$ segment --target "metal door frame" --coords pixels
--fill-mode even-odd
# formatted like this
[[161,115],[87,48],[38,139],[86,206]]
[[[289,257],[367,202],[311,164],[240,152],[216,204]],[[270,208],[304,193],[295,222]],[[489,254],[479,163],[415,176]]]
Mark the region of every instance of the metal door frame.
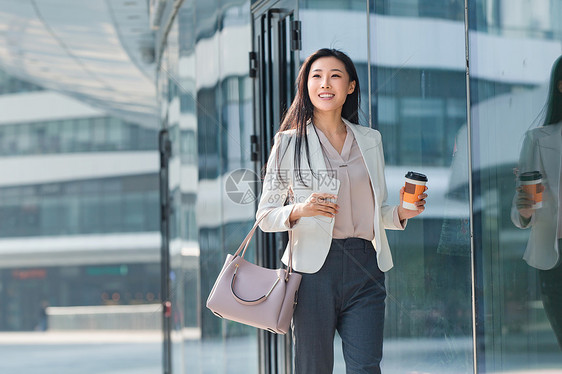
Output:
[[[254,134],[252,138],[252,160],[256,162],[256,174],[261,176],[262,167],[266,164],[273,142],[273,138],[279,127],[284,114],[294,96],[294,84],[299,64],[300,30],[298,18],[298,0],[266,0],[252,4],[252,45],[253,50],[250,54],[250,75],[254,80]],[[259,369],[260,374],[292,374],[292,336],[290,332],[283,337],[260,329],[258,333]],[[271,268],[278,268],[281,264],[280,258],[288,239],[287,233],[266,233],[258,232],[257,237],[257,264]],[[259,188],[258,195],[261,191],[261,184]]]
[[[162,239],[161,244],[161,260],[160,264],[161,268],[160,272],[161,282],[162,322],[163,343],[162,348],[162,366],[163,374],[172,374],[171,352],[172,348],[171,335],[171,330],[172,326],[171,319],[171,291],[170,268],[169,246],[170,226],[170,212],[169,181],[169,160],[171,156],[171,141],[166,125],[159,133],[159,142],[160,164],[159,178],[160,192],[160,230]],[[167,118],[163,123],[167,125]]]

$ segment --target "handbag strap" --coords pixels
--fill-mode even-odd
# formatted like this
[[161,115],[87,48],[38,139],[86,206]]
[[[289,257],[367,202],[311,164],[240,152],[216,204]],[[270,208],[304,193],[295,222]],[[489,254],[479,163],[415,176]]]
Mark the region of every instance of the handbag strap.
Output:
[[[243,258],[245,254],[247,248],[253,236],[255,231],[259,224],[273,209],[270,209],[263,214],[255,223],[252,228],[238,248],[233,257],[240,255],[241,258]],[[288,230],[289,240],[289,253],[288,274],[292,272],[292,262],[293,240],[293,235],[292,230]]]

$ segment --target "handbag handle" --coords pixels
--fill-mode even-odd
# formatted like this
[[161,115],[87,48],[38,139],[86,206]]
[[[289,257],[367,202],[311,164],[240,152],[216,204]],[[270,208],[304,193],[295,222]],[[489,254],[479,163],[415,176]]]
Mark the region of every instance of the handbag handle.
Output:
[[[253,227],[247,235],[246,237],[240,245],[238,249],[233,256],[233,259],[241,253],[241,257],[243,258],[250,241],[255,231],[259,224],[274,208],[273,208],[263,214],[255,223]],[[292,273],[292,262],[293,240],[293,235],[292,230],[288,230],[289,240],[289,258],[288,269],[287,274],[285,280],[287,281],[290,273]]]
[[256,299],[252,300],[248,300],[244,299],[237,295],[234,289],[234,285],[236,278],[237,273],[239,266],[237,263],[235,266],[236,267],[231,281],[231,292],[235,299],[242,304],[249,305],[256,305],[261,303],[267,299],[280,280],[279,276],[273,284],[267,293],[260,297]]

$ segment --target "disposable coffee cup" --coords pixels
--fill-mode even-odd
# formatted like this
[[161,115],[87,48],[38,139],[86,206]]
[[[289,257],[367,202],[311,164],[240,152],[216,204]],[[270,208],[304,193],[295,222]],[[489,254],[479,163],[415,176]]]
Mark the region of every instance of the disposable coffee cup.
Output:
[[415,203],[420,200],[418,197],[420,195],[425,191],[425,186],[428,180],[427,176],[423,174],[411,171],[409,171],[405,176],[405,185],[403,203],[403,207],[410,210],[417,210],[418,208]]
[[533,202],[532,209],[537,209],[542,207],[543,195],[542,178],[542,174],[538,171],[532,171],[520,174],[520,180],[521,186],[524,192],[528,194]]

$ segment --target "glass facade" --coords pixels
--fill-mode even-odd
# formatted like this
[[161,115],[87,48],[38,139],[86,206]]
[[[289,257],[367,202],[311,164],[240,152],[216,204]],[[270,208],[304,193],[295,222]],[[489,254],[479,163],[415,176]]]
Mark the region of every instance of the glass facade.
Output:
[[222,1],[192,0],[183,3],[173,20],[161,58],[158,80],[164,127],[169,134],[171,142],[171,156],[169,164],[169,191],[172,210],[170,218],[170,256],[173,315],[182,317],[181,322],[173,325],[172,342],[172,371],[189,373],[210,372],[235,372],[254,373],[258,371],[258,350],[255,329],[218,319],[205,308],[206,299],[228,253],[234,252],[253,223],[253,205],[237,206],[225,195],[224,186],[230,172],[240,168],[254,169],[249,154],[252,118],[252,83],[247,71],[247,55],[251,41],[250,8],[248,1]]
[[[96,330],[106,344],[125,335],[124,329],[142,331],[138,341],[151,348],[151,352],[142,352],[144,364],[158,367],[159,345],[161,325],[159,243],[159,216],[157,130],[109,115],[37,86],[0,71],[0,107],[10,106],[10,115],[0,121],[0,256],[0,343],[0,371],[36,372],[33,365],[48,367],[54,372],[65,372],[54,361],[65,361],[54,352],[67,350],[73,339],[83,339]],[[31,365],[19,358],[33,355],[36,349],[45,349],[45,340],[54,350]],[[139,355],[120,347],[106,357],[128,359],[133,368]],[[85,355],[72,369],[87,373],[93,360]],[[17,350],[10,351],[5,346],[16,333],[23,339]],[[57,103],[57,107],[51,112],[48,106]]]
[[[553,72],[562,54],[562,0],[150,0],[150,30],[142,47],[147,65],[153,58],[160,129],[95,111],[60,116],[53,119],[0,119],[0,180],[0,331],[50,330],[45,316],[64,315],[63,329],[75,328],[75,307],[109,307],[118,315],[121,307],[149,307],[151,335],[136,345],[110,346],[104,354],[151,364],[147,366],[112,367],[112,372],[155,372],[175,373],[291,374],[292,337],[274,335],[216,317],[204,305],[227,254],[235,252],[253,224],[261,185],[260,176],[278,126],[293,95],[295,74],[307,55],[322,47],[340,48],[354,60],[362,89],[360,123],[382,133],[390,204],[397,204],[407,171],[421,172],[429,177],[427,207],[423,214],[409,221],[405,232],[387,231],[395,267],[386,274],[387,289],[383,373],[519,373],[548,374],[562,371],[562,299],[558,286],[562,280],[560,207],[561,119],[556,108],[561,107],[562,73]],[[276,267],[287,240],[286,233],[258,233],[249,245],[247,259]],[[39,96],[44,89],[0,71],[0,99]],[[123,26],[120,41],[127,43],[126,23],[142,16],[119,18],[138,3],[125,2],[110,9],[112,22]],[[4,335],[0,334],[0,371],[10,371],[11,353]],[[65,28],[55,22],[56,6],[46,4],[32,8],[44,12],[54,34]],[[340,337],[335,336],[335,373],[345,371]],[[142,111],[137,98],[119,96],[115,103]],[[90,90],[94,94],[103,80],[109,69],[100,68]],[[83,330],[114,317],[104,315],[77,326]],[[121,321],[121,329],[139,321],[140,309]],[[14,3],[3,13],[25,15],[25,6]],[[543,197],[532,209],[522,190]],[[53,348],[51,355],[69,350],[67,345]],[[132,38],[122,55],[131,55]],[[96,367],[85,355],[80,363]],[[87,58],[103,60],[102,53]],[[171,310],[160,302],[171,300]],[[159,174],[157,149],[161,154]]]
[[87,152],[126,151],[157,151],[157,131],[153,129],[147,129],[137,124],[126,122],[114,117],[95,117],[93,118],[73,118],[61,120],[45,121],[30,123],[4,124],[0,125],[0,157],[53,154]]
[[[356,1],[351,10],[343,13],[320,7],[301,7],[299,11],[303,24],[303,58],[319,47],[335,45],[348,53],[359,70],[363,109],[362,125],[377,128],[383,137],[390,204],[398,204],[398,192],[408,170],[423,172],[429,177],[428,206],[422,215],[410,221],[405,232],[387,232],[396,266],[387,274],[387,309],[383,366],[384,372],[471,372],[473,367],[472,347],[471,272],[468,194],[460,192],[454,200],[446,193],[451,165],[456,152],[455,136],[466,121],[466,90],[462,48],[449,48],[451,43],[464,41],[462,22],[432,22],[424,18],[458,18],[442,7],[430,7],[421,2],[402,1],[374,2],[367,13],[366,1]],[[406,357],[402,348],[410,344],[425,346]],[[357,35],[362,35],[364,44],[355,46],[352,42]],[[340,353],[335,366],[343,371],[344,363]],[[448,40],[434,44],[445,32]],[[336,352],[341,351],[339,339],[336,343]],[[450,64],[443,64],[443,60],[451,60]]]
[[[555,124],[561,120],[549,121],[546,114],[562,104],[560,100],[548,103],[549,87],[556,87],[561,77],[559,72],[555,81],[551,82],[551,71],[561,53],[562,35],[559,16],[562,10],[562,1],[544,1],[535,3],[499,1],[469,1],[469,6],[474,10],[469,17],[469,56],[471,63],[470,96],[472,169],[475,269],[476,294],[477,342],[478,368],[480,372],[500,372],[515,370],[537,373],[562,368],[562,355],[556,337],[561,341],[562,333],[558,322],[562,315],[558,299],[551,292],[559,287],[562,275],[554,246],[561,234],[555,227],[559,219],[559,178],[560,168],[560,126]],[[533,211],[533,222],[526,225],[517,208],[516,189],[521,186],[520,174],[535,170],[542,173],[545,190],[544,206]],[[556,128],[559,132],[551,132],[547,138],[553,144],[543,143],[543,138],[533,147],[534,136]],[[541,230],[542,220],[552,223],[553,230]],[[466,184],[465,180],[457,180],[457,185]]]
[[127,1],[123,2],[70,3],[61,1],[43,3],[0,1],[0,373],[118,373],[126,371],[142,374],[159,372],[161,368],[162,344],[162,297],[160,285],[160,209],[158,167],[158,127],[153,57],[153,33],[148,24],[148,2]]
[[[283,104],[275,105],[276,91],[293,73],[289,60],[283,65],[284,32],[275,30],[285,14],[300,22],[301,47],[297,64],[319,47],[332,47],[344,50],[356,64],[362,90],[361,125],[376,128],[382,133],[390,204],[395,203],[406,172],[412,169],[429,175],[427,211],[409,222],[406,232],[387,232],[396,265],[387,275],[387,299],[383,372],[495,373],[513,370],[534,373],[562,368],[560,349],[544,309],[539,272],[522,259],[530,235],[513,224],[510,218],[516,185],[514,174],[525,132],[539,124],[552,63],[562,52],[561,23],[556,19],[562,9],[561,0],[535,2],[487,0],[463,1],[373,0],[299,1],[206,2],[185,1],[176,15],[168,13],[172,25],[162,52],[158,82],[164,126],[173,135],[174,168],[170,170],[170,191],[174,208],[174,231],[172,255],[184,251],[183,260],[174,262],[174,289],[184,288],[173,304],[184,317],[184,360],[173,368],[187,372],[230,372],[237,359],[246,358],[238,369],[244,372],[290,372],[290,340],[279,337],[270,341],[249,328],[216,318],[205,307],[205,300],[227,253],[233,253],[254,220],[251,210],[239,205],[233,213],[224,182],[232,171],[242,168],[258,172],[276,128],[265,128],[261,117],[252,116],[252,109],[265,104],[266,116],[282,116]],[[345,370],[340,342],[337,337],[335,373]],[[268,58],[249,63],[257,76],[246,66],[249,49]],[[263,364],[273,356],[277,362],[268,368]],[[250,142],[251,134],[259,135],[257,145]],[[271,76],[273,85],[259,81]],[[231,352],[245,352],[236,358]],[[249,159],[257,154],[257,164]]]
[[157,180],[154,175],[137,175],[124,177],[87,180],[9,187],[0,187],[0,238],[68,235],[158,231],[158,208],[159,204]]
[[[390,201],[398,203],[398,191],[408,170],[420,171],[428,176],[428,205],[423,214],[409,222],[406,231],[388,233],[396,267],[387,274],[388,293],[387,308],[385,367],[390,372],[405,372],[417,370],[442,373],[459,372],[471,372],[473,367],[471,345],[471,287],[468,224],[468,195],[461,195],[454,204],[445,193],[450,166],[455,155],[455,135],[466,119],[466,99],[465,76],[462,63],[463,48],[451,48],[451,44],[463,40],[462,19],[458,2],[435,3],[406,1],[375,4],[370,16],[371,86],[372,127],[378,128],[382,135],[387,165],[387,181]],[[406,359],[399,347],[415,342],[424,344],[425,348]],[[415,36],[409,33],[410,27],[415,27]],[[400,45],[399,56],[392,53]],[[439,43],[433,42],[443,38],[443,34],[448,35]],[[431,19],[447,19],[443,23]],[[386,35],[394,35],[388,41]]]
[[[427,210],[407,224],[406,232],[387,231],[395,267],[385,275],[387,289],[383,373],[495,373],[546,374],[562,372],[562,266],[558,250],[562,242],[561,196],[562,0],[150,0],[150,21],[141,45],[143,78],[154,58],[160,128],[134,122],[76,105],[71,113],[33,105],[53,118],[43,119],[23,113],[46,89],[0,71],[0,103],[8,106],[27,94],[21,117],[0,118],[0,216],[0,331],[73,330],[130,328],[148,331],[138,345],[110,346],[101,354],[84,353],[73,371],[109,372],[93,363],[92,357],[120,357],[110,372],[158,372],[162,360],[165,373],[240,373],[291,374],[291,336],[278,336],[215,317],[204,305],[227,254],[235,252],[254,222],[262,169],[279,123],[291,99],[296,70],[309,54],[322,47],[340,48],[354,60],[362,90],[360,124],[382,132],[390,204],[397,204],[406,172],[415,170],[429,176]],[[146,18],[146,7],[130,2],[105,4],[124,50],[103,49],[103,42],[80,36],[73,17],[80,9],[58,2],[30,7],[15,2],[0,13],[7,21],[0,29],[0,57],[43,54],[47,45],[50,55],[44,61],[64,61],[78,48],[70,43],[60,51],[44,40],[26,14],[32,8],[50,34],[81,47],[72,59],[93,70],[85,74],[48,75],[49,67],[41,65],[39,77],[67,82],[61,88],[76,86],[77,97],[97,97],[101,91],[116,93],[108,107],[147,113],[145,96],[123,97],[116,84],[120,68],[102,63],[110,55],[133,61],[138,55],[137,20]],[[15,364],[11,356],[48,357],[53,361],[69,348],[51,340],[52,350],[34,342],[19,349],[10,348],[12,336],[0,335],[0,371],[34,372],[25,362]],[[247,259],[277,267],[279,251],[286,245],[286,233],[259,233],[250,244]],[[146,307],[151,320],[144,327],[139,308],[113,326],[110,314],[79,320],[77,308],[109,307],[117,315],[123,307]],[[340,337],[335,336],[335,373],[345,372]],[[170,322],[171,346],[161,348],[161,317]],[[18,36],[18,24],[27,25],[37,42]],[[168,224],[162,259],[159,246],[165,220]],[[122,74],[131,78],[131,88],[141,81],[137,75]],[[158,167],[158,147],[167,160]],[[66,23],[56,22],[64,5]],[[138,363],[123,369],[123,358]],[[60,325],[46,323],[58,313]],[[61,372],[40,360],[35,364]],[[160,305],[171,298],[171,311]],[[523,192],[537,195],[531,203]],[[63,34],[76,31],[76,40]],[[96,78],[84,85],[90,72]],[[169,271],[160,265],[169,260]]]

